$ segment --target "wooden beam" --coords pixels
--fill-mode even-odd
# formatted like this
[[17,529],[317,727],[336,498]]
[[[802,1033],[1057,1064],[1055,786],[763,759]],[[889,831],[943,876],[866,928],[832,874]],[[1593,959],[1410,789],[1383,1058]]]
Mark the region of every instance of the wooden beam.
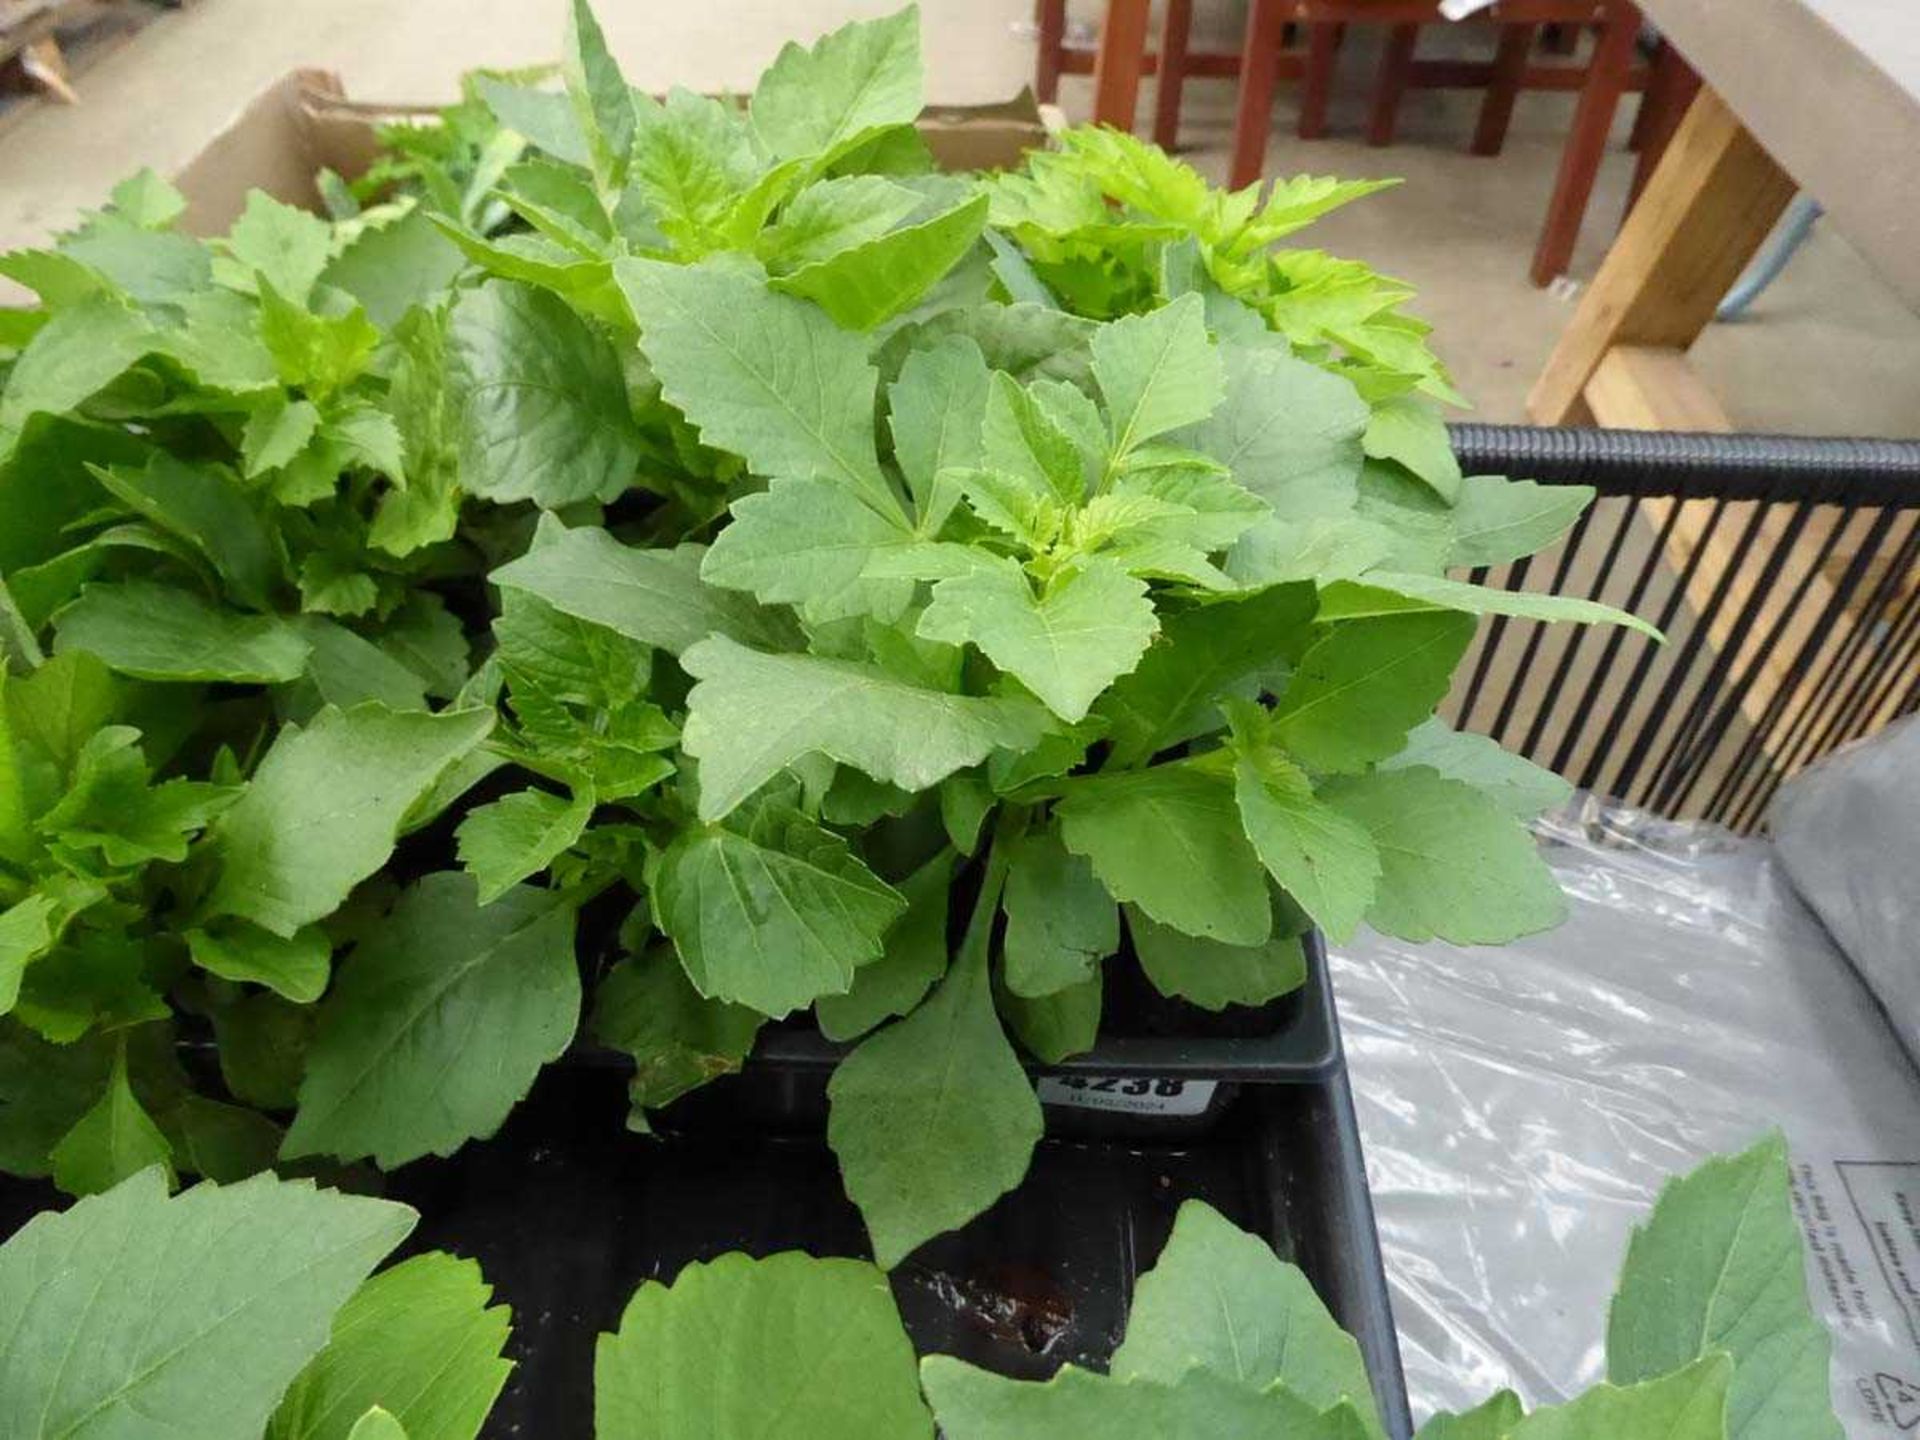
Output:
[[1529,415],[1542,424],[1580,423],[1589,417],[1583,391],[1608,351],[1623,344],[1686,349],[1710,321],[1720,300],[1764,240],[1797,188],[1710,89],[1701,91],[1528,397]]

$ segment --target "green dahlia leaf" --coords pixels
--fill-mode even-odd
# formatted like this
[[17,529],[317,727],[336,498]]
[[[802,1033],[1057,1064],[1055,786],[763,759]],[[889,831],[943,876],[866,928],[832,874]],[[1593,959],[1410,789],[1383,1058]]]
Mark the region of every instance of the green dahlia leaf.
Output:
[[144,318],[119,301],[103,295],[57,311],[20,353],[0,391],[0,461],[11,455],[29,418],[37,414],[58,414],[75,411],[153,348],[153,336]]
[[481,72],[472,78],[477,96],[504,128],[517,132],[542,151],[572,166],[587,167],[591,164],[584,128],[567,95],[517,84]]
[[845,25],[806,49],[790,41],[757,83],[749,112],[760,139],[777,158],[818,157],[823,161],[843,152],[879,128],[915,122],[923,106],[918,9],[910,6],[887,18]]
[[329,258],[333,241],[333,228],[326,220],[276,200],[258,188],[248,194],[243,212],[233,223],[224,243],[235,261],[262,276],[283,297],[304,305]]
[[841,325],[856,331],[870,330],[919,302],[976,244],[986,219],[988,198],[979,193],[926,218],[802,266],[772,280],[774,289],[811,299]]
[[1727,1402],[1727,1437],[1734,1440],[1839,1440],[1844,1431],[1833,1414],[1829,1386],[1831,1342],[1826,1328],[1809,1308],[1800,1228],[1792,1207],[1787,1145],[1777,1133],[1739,1156],[1716,1158],[1665,1187],[1648,1221],[1634,1231],[1610,1312],[1607,1338],[1608,1376],[1616,1384],[1642,1383],[1723,1351],[1734,1366]]
[[328,1344],[306,1367],[279,1404],[264,1440],[354,1440],[369,1410],[387,1414],[407,1440],[474,1440],[514,1366],[500,1355],[510,1337],[511,1313],[505,1306],[490,1306],[492,1292],[474,1261],[432,1252],[406,1261],[369,1279],[336,1314]]
[[922,205],[922,196],[908,187],[880,175],[848,175],[818,181],[803,188],[782,208],[779,218],[761,236],[755,249],[774,271],[783,272],[818,262],[885,235]]
[[1203,605],[1165,617],[1160,635],[1131,673],[1120,678],[1100,702],[1095,712],[1109,719],[1114,765],[1137,765],[1163,749],[1218,727],[1220,698],[1244,688],[1242,683],[1299,657],[1307,647],[1316,599],[1311,585],[1276,586],[1241,597]]
[[708,998],[742,1004],[776,1018],[808,1005],[821,995],[846,993],[858,967],[879,959],[884,933],[905,908],[903,897],[875,876],[841,840],[795,811],[770,805],[758,809],[740,830],[706,826],[685,831],[664,853],[652,885],[656,919],[675,944],[695,988]]
[[1471,784],[1514,816],[1527,821],[1566,802],[1574,787],[1556,774],[1502,748],[1497,742],[1475,733],[1453,731],[1435,717],[1409,731],[1406,747],[1380,764],[1384,770],[1426,765],[1447,777]]
[[1306,960],[1300,936],[1277,934],[1256,946],[1231,946],[1211,939],[1187,935],[1154,922],[1135,908],[1128,907],[1128,927],[1142,968],[1160,993],[1181,998],[1216,1013],[1230,1006],[1259,1006],[1301,987],[1307,978]]
[[847,1194],[860,1209],[880,1265],[891,1269],[926,1240],[973,1218],[1023,1179],[1044,1126],[1038,1098],[995,1013],[988,963],[993,918],[999,899],[999,877],[989,874],[960,953],[935,992],[904,1019],[870,1036],[837,1067],[829,1086],[828,1140],[839,1160]]
[[897,885],[908,906],[883,936],[881,958],[859,966],[850,989],[843,995],[823,995],[815,1002],[815,1014],[821,1030],[830,1040],[854,1040],[889,1018],[910,1013],[944,972],[948,963],[948,914],[955,854],[945,850]]
[[1577,597],[1491,588],[1435,576],[1372,570],[1360,581],[1340,581],[1326,587],[1322,594],[1321,618],[1327,620],[1360,618],[1434,609],[1451,610],[1473,615],[1494,614],[1549,621],[1621,625],[1658,641],[1663,639],[1659,631],[1645,621],[1606,605]]
[[711,821],[726,815],[768,780],[809,754],[820,753],[908,791],[925,790],[954,772],[979,762],[996,749],[1024,750],[1037,743],[1048,727],[1044,711],[1025,700],[961,696],[909,683],[878,667],[809,656],[765,654],[716,635],[683,654],[681,664],[698,682],[689,695],[683,747],[700,761],[700,816]]
[[803,300],[773,293],[753,271],[733,264],[677,265],[629,258],[616,263],[616,276],[642,328],[642,347],[660,380],[663,395],[698,427],[706,443],[740,455],[756,473],[772,478],[823,479],[845,487],[883,515],[900,509],[875,455],[873,414],[877,372],[869,362],[867,342]]
[[309,647],[298,628],[278,616],[248,615],[216,607],[185,590],[148,581],[129,581],[113,584],[93,583],[54,617],[56,651],[83,651],[96,655],[115,671],[148,680],[272,683],[297,679],[307,662]]
[[1040,997],[1027,997],[1007,992],[998,997],[999,1010],[1022,1047],[1043,1063],[1054,1064],[1091,1049],[1097,1038],[1104,1000],[1104,974],[1096,973],[1073,984]]
[[684,251],[697,255],[710,248],[740,193],[751,186],[761,167],[744,117],[731,104],[674,87],[662,105],[643,99],[636,104],[637,126],[628,183],[646,202],[663,233]]
[[348,1433],[347,1440],[408,1440],[407,1431],[391,1413],[380,1407],[376,1406],[360,1418]]
[[915,544],[916,536],[897,506],[889,515],[873,509],[846,488],[827,480],[774,480],[766,491],[741,497],[732,504],[732,521],[720,532],[701,567],[701,578],[722,588],[750,591],[764,603],[786,603],[801,607],[810,618],[823,621],[870,614],[889,621],[901,615],[913,595],[910,579],[864,579],[864,572],[881,552]]
[[333,912],[356,884],[384,866],[407,812],[453,764],[474,749],[489,733],[494,719],[492,711],[395,712],[371,701],[345,711],[325,709],[305,731],[290,726],[280,732],[241,799],[218,819],[210,835],[222,868],[205,908],[209,916],[234,915],[285,937]]
[[1372,412],[1362,441],[1368,457],[1396,462],[1426,483],[1443,500],[1453,505],[1460,497],[1463,478],[1441,415],[1430,405],[1407,395],[1386,401]]
[[632,93],[606,45],[605,38],[588,0],[572,0],[568,13],[561,70],[579,131],[585,136],[587,152],[598,183],[610,187],[619,185],[634,147],[636,121]]
[[1525,1416],[1519,1396],[1509,1390],[1503,1390],[1471,1411],[1456,1415],[1440,1414],[1433,1417],[1419,1430],[1416,1440],[1505,1440]]
[[1535,1411],[1512,1428],[1506,1440],[1621,1440],[1625,1437],[1658,1437],[1662,1440],[1723,1440],[1738,1433],[1730,1429],[1728,1393],[1734,1365],[1724,1353],[1717,1352],[1670,1375],[1625,1388],[1602,1383],[1567,1404]]
[[1100,327],[1092,336],[1093,371],[1106,404],[1113,455],[1124,457],[1151,439],[1205,420],[1223,400],[1225,389],[1221,359],[1208,337],[1200,297],[1186,296],[1144,315],[1129,316]]
[[1592,503],[1596,493],[1591,486],[1545,486],[1529,480],[1511,480],[1495,476],[1473,476],[1464,478],[1455,505],[1453,538],[1445,561],[1448,568],[1496,565],[1530,555],[1556,542]]
[[471,810],[456,831],[460,864],[478,883],[479,904],[489,904],[520,882],[538,874],[579,839],[594,809],[594,796],[590,789],[577,790],[568,796],[528,788]]
[[1499,944],[1555,926],[1566,916],[1565,897],[1526,829],[1479,790],[1423,766],[1334,779],[1320,792],[1322,801],[1368,829],[1378,853],[1382,876],[1366,918],[1375,928],[1415,943],[1438,938],[1457,944]]
[[671,549],[646,549],[622,545],[602,529],[554,530],[528,553],[493,572],[490,578],[499,587],[535,596],[563,614],[607,628],[629,638],[676,655],[709,636],[724,635],[741,642],[778,646],[793,640],[791,628],[742,597],[702,581],[705,547],[685,544]]
[[1278,1259],[1265,1239],[1237,1228],[1206,1204],[1190,1200],[1180,1207],[1171,1235],[1154,1266],[1136,1284],[1124,1341],[1114,1353],[1110,1372],[1117,1381],[1147,1380],[1171,1386],[1197,1367],[1257,1392],[1279,1385],[1318,1412],[1348,1401],[1363,1414],[1368,1435],[1380,1440],[1385,1435],[1374,1409],[1371,1384],[1357,1343],[1338,1326],[1299,1269]]
[[1308,777],[1284,756],[1270,749],[1258,749],[1237,758],[1234,771],[1234,794],[1245,833],[1270,875],[1332,940],[1342,941],[1350,937],[1371,906],[1381,875],[1381,859],[1371,834],[1364,825],[1316,797]]
[[600,1440],[696,1440],[700,1437],[778,1435],[785,1440],[932,1440],[932,1426],[916,1382],[912,1349],[884,1275],[866,1262],[785,1253],[758,1260],[736,1253],[686,1266],[671,1284],[644,1283],[630,1301],[616,1333],[599,1337],[595,1363],[595,1431]]
[[1068,1365],[1046,1383],[1015,1381],[938,1354],[921,1360],[921,1382],[946,1440],[1053,1440],[1072,1435],[1100,1436],[1102,1440],[1221,1440],[1225,1437],[1258,1437],[1262,1440],[1367,1440],[1359,1414],[1347,1406],[1322,1415],[1280,1386],[1261,1392],[1206,1370],[1193,1368],[1169,1384],[1146,1380],[1120,1381]]
[[1360,439],[1369,421],[1369,409],[1348,381],[1270,344],[1257,347],[1225,346],[1220,352],[1225,364],[1225,399],[1201,423],[1174,438],[1226,465],[1240,485],[1266,501],[1280,520],[1294,522],[1351,513],[1364,457]]
[[1090,859],[1095,873],[1115,899],[1136,905],[1151,918],[1185,933],[1243,946],[1259,945],[1271,935],[1272,921],[1265,872],[1244,833],[1231,786],[1221,777],[1167,764],[1142,771],[1104,775],[1073,781],[1055,808],[1067,849]]
[[1007,922],[1003,945],[1005,984],[1015,995],[1032,998],[1051,995],[1092,978],[1101,962],[1119,948],[1119,910],[1085,858],[1068,852],[1054,828],[1027,833],[1009,847],[1009,867],[1004,903]]
[[146,519],[192,545],[214,567],[235,600],[252,609],[267,609],[281,570],[266,526],[242,495],[230,472],[216,466],[191,464],[163,453],[154,455],[144,467],[116,466],[92,469],[101,485]]
[[263,1176],[224,1188],[206,1183],[169,1200],[164,1174],[156,1167],[63,1213],[37,1216],[0,1248],[0,1313],[12,1318],[0,1337],[0,1433],[23,1440],[102,1440],[155,1433],[155,1426],[202,1440],[259,1440],[280,1397],[306,1362],[326,1344],[330,1319],[372,1269],[411,1229],[415,1216],[404,1206]]
[[258,983],[297,1004],[313,1004],[324,994],[331,972],[332,942],[319,926],[309,926],[286,938],[242,920],[207,930],[192,930],[185,935],[194,963],[208,972],[236,983]]
[[561,298],[543,290],[506,280],[491,280],[460,295],[452,308],[447,351],[448,381],[458,413],[461,481],[472,493],[498,502],[529,500],[549,509],[592,498],[612,499],[631,485],[640,457],[640,439],[629,405],[620,362],[611,344]]
[[1401,750],[1409,731],[1429,718],[1449,687],[1454,669],[1474,636],[1475,624],[1471,617],[1443,612],[1387,616],[1345,622],[1326,631],[1304,655],[1283,690],[1272,717],[1273,735],[1308,766],[1328,772],[1358,771]]
[[632,1108],[630,1128],[645,1131],[647,1111],[664,1106],[722,1074],[737,1072],[752,1046],[766,1017],[746,1007],[706,999],[693,988],[679,959],[669,946],[659,946],[617,963],[596,988],[592,1030],[597,1041],[631,1055],[637,1068],[629,1086]]
[[125,1049],[118,1047],[105,1092],[49,1153],[53,1181],[70,1196],[102,1194],[150,1167],[158,1167],[170,1187],[174,1179],[173,1148],[142,1105],[129,1084]]
[[387,1170],[428,1154],[449,1155],[468,1140],[492,1135],[525,1094],[542,1066],[564,1052],[577,1027],[581,995],[573,947],[574,911],[560,895],[518,886],[483,908],[471,876],[438,872],[405,890],[389,915],[347,958],[322,1009],[294,1121],[282,1151],[286,1159],[325,1154],[348,1162],[368,1157]]
[[956,644],[972,642],[999,667],[1022,681],[1065,721],[1078,722],[1114,680],[1135,667],[1159,626],[1145,584],[1108,557],[1092,556],[1074,563],[1043,584],[1039,594],[1020,564],[1008,558],[937,583],[917,629],[922,637]]

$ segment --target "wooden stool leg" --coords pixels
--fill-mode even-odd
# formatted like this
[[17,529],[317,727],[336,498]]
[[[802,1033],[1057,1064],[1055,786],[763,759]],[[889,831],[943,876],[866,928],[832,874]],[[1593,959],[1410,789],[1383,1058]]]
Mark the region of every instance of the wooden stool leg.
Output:
[[1287,15],[1287,0],[1250,0],[1242,52],[1229,185],[1237,189],[1258,182],[1263,174],[1273,101],[1280,60],[1280,42]]
[[1420,28],[1417,24],[1400,24],[1391,27],[1376,81],[1366,133],[1367,144],[1378,147],[1390,145],[1394,139],[1400,102],[1407,88]]
[[1702,89],[1675,135],[1643,198],[1618,236],[1528,398],[1528,413],[1539,424],[1585,423],[1590,415],[1583,395],[1606,353],[1623,344],[1687,348],[1706,326],[1729,288],[1756,253],[1798,188],[1713,91]]
[[1491,77],[1482,105],[1471,147],[1471,153],[1483,156],[1499,155],[1504,145],[1516,100],[1522,85],[1538,27],[1530,23],[1502,24]]
[[1636,204],[1701,87],[1701,78],[1674,48],[1663,41],[1655,53],[1646,91],[1640,103],[1636,128],[1641,131],[1642,142],[1629,192],[1628,209]]
[[1535,285],[1544,286],[1566,272],[1607,146],[1610,130],[1633,58],[1641,22],[1639,8],[1629,0],[1612,0],[1603,15],[1601,34],[1581,92],[1530,273]]
[[1338,56],[1345,34],[1346,26],[1338,22],[1308,22],[1308,52],[1302,86],[1297,129],[1298,137],[1305,140],[1322,138],[1326,134],[1329,103]]
[[1035,86],[1036,97],[1042,103],[1057,104],[1065,39],[1066,0],[1035,0],[1035,20],[1038,33]]
[[1131,132],[1135,122],[1140,81],[1143,70],[1150,9],[1149,0],[1108,0],[1095,63],[1093,123]]
[[1166,0],[1157,66],[1157,83],[1153,135],[1155,144],[1170,152],[1177,147],[1180,112],[1186,75],[1192,16],[1192,0]]

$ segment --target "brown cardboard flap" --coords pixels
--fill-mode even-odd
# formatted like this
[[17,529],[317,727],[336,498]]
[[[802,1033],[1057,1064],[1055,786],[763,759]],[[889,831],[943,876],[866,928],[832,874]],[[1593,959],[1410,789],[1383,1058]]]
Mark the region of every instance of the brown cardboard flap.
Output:
[[[182,223],[189,232],[203,236],[223,234],[243,209],[247,192],[258,187],[283,202],[316,211],[322,208],[314,177],[321,168],[330,168],[350,180],[364,172],[378,154],[377,126],[386,121],[425,119],[436,113],[436,106],[348,100],[337,74],[304,68],[289,73],[260,94],[173,177],[189,203]],[[1045,146],[1060,124],[1058,111],[1037,104],[1030,90],[997,104],[929,107],[918,126],[937,163],[946,170],[990,170],[1017,167],[1028,150]]]

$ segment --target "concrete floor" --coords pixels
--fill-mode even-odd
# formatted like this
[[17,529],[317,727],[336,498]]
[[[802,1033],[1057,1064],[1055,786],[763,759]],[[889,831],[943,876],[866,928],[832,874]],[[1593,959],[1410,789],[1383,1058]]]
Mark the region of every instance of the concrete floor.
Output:
[[[452,96],[460,71],[477,65],[518,65],[553,56],[562,20],[558,0],[193,0],[81,69],[82,107],[30,104],[0,119],[0,247],[34,244],[98,199],[116,178],[145,164],[166,173],[182,164],[257,91],[298,64],[338,70],[355,96],[420,102]],[[1420,311],[1439,327],[1438,344],[1484,419],[1520,420],[1526,391],[1569,313],[1571,300],[1532,288],[1524,274],[1552,180],[1571,100],[1564,96],[1523,96],[1505,155],[1483,160],[1465,154],[1476,96],[1427,93],[1409,97],[1396,146],[1370,150],[1356,139],[1374,49],[1362,35],[1345,56],[1332,138],[1307,145],[1292,139],[1293,94],[1276,105],[1272,170],[1406,177],[1403,186],[1325,220],[1302,238],[1404,277],[1422,290]],[[1695,356],[1741,427],[1809,433],[1920,435],[1920,319],[1904,308],[1829,225],[1745,321],[1710,331]],[[808,36],[856,15],[886,12],[895,0],[713,0],[666,9],[636,0],[600,0],[602,22],[632,81],[649,88],[746,89],[786,35]],[[1030,0],[931,0],[922,6],[932,98],[953,102],[1004,98],[1031,76]],[[1223,175],[1232,101],[1224,83],[1192,82],[1182,142],[1191,160],[1216,179]],[[1619,150],[1608,160],[1572,273],[1590,277],[1621,210],[1631,159]],[[1235,16],[1202,8],[1200,44],[1233,44]],[[1088,82],[1067,80],[1061,100],[1072,118],[1085,118]],[[1484,35],[1440,35],[1439,44],[1484,45]]]

